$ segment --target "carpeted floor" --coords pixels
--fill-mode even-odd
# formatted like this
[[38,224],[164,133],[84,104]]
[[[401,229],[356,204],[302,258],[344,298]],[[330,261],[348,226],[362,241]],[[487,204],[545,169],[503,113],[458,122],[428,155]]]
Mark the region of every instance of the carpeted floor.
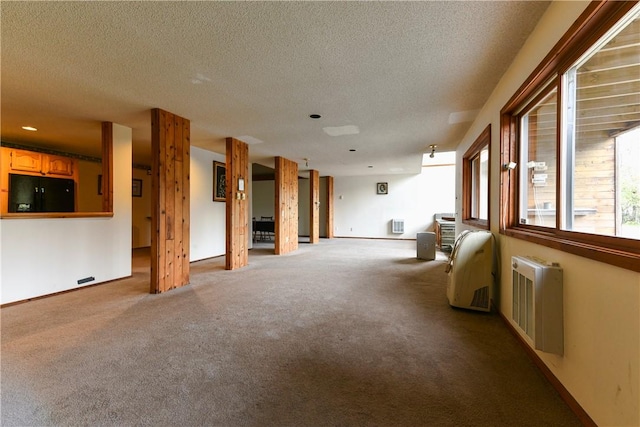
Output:
[[136,260],[131,278],[2,309],[1,424],[5,426],[79,425],[132,426],[543,426],[576,426],[580,423],[531,362],[497,315],[450,308],[445,297],[444,253],[433,262],[415,259],[415,241],[336,239],[301,245],[296,253],[276,257],[268,246],[258,245],[250,253],[250,266],[225,272],[223,257],[191,264],[191,285],[160,295],[148,295],[148,267]]

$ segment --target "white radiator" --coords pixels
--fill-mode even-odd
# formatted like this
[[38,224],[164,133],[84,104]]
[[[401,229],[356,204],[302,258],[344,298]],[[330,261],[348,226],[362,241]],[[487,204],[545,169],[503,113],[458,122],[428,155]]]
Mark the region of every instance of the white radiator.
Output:
[[514,256],[512,260],[512,289],[513,293],[512,320],[529,339],[536,350],[562,355],[564,347],[563,342],[563,285],[562,281],[563,271],[557,264],[548,264],[541,260],[524,257]]
[[393,234],[403,234],[404,232],[404,220],[402,219],[392,219],[391,222],[391,229]]

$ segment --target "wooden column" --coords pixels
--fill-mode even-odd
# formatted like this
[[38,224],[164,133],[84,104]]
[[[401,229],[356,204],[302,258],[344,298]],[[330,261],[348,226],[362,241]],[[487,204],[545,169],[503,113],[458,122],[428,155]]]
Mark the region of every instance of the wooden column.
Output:
[[[249,165],[248,158],[248,144],[233,138],[227,138],[226,143],[226,260],[225,269],[231,270],[248,265],[248,245],[249,227],[248,218],[249,214],[247,193]],[[244,188],[239,188],[240,179],[244,182]]]
[[275,157],[275,254],[278,255],[289,253],[298,249],[298,167],[297,163],[281,157]]
[[327,195],[326,200],[326,238],[334,238],[334,178],[331,176],[326,176],[326,191]]
[[153,109],[151,113],[152,123],[152,195],[151,278],[151,293],[160,293],[189,284],[190,206],[190,183],[189,179],[190,167],[190,121],[160,109]]
[[112,172],[113,156],[113,122],[102,122],[102,174],[101,187],[102,195],[102,212],[113,212],[113,176]]
[[314,244],[319,242],[320,226],[320,185],[319,172],[316,170],[311,170],[309,178],[310,182],[310,243]]

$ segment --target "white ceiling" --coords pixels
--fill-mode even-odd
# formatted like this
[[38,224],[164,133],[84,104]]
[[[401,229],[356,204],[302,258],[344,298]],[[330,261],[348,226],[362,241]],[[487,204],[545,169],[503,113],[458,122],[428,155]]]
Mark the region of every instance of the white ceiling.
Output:
[[[434,143],[444,152],[455,148],[480,109],[549,3],[532,1],[355,2],[1,2],[1,73],[2,141],[49,146],[86,155],[99,155],[100,121],[111,121],[133,128],[134,162],[150,164],[150,108],[161,108],[191,120],[191,144],[224,154],[224,137],[233,136],[248,142],[264,141],[250,146],[251,160],[269,166],[278,155],[299,163],[301,169],[318,169],[322,175],[336,176],[419,172],[423,153]],[[349,132],[359,128],[359,133],[331,137],[322,128],[343,128]],[[22,125],[36,126],[39,132],[24,132]],[[308,118],[313,112],[323,116],[319,120]]]

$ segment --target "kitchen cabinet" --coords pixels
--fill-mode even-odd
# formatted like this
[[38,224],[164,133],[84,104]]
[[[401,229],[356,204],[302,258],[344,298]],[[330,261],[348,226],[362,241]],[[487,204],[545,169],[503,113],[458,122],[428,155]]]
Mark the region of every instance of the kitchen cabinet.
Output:
[[78,184],[78,161],[74,158],[8,147],[0,147],[0,214],[4,214],[9,212],[8,206],[9,200],[9,174],[24,175],[41,177],[62,178],[74,181],[76,189]]
[[47,175],[57,175],[70,177],[74,175],[74,159],[71,158],[53,155],[43,155],[43,165],[42,172]]
[[8,153],[10,160],[10,167],[11,171],[28,172],[41,172],[43,154],[24,150],[14,149],[9,150],[4,150],[3,155]]
[[[75,160],[71,158],[55,155],[41,153],[18,149],[9,149],[8,154],[10,159],[10,172],[27,172],[38,173],[42,175],[55,175],[71,177],[74,175]],[[3,154],[7,153],[5,150]]]

